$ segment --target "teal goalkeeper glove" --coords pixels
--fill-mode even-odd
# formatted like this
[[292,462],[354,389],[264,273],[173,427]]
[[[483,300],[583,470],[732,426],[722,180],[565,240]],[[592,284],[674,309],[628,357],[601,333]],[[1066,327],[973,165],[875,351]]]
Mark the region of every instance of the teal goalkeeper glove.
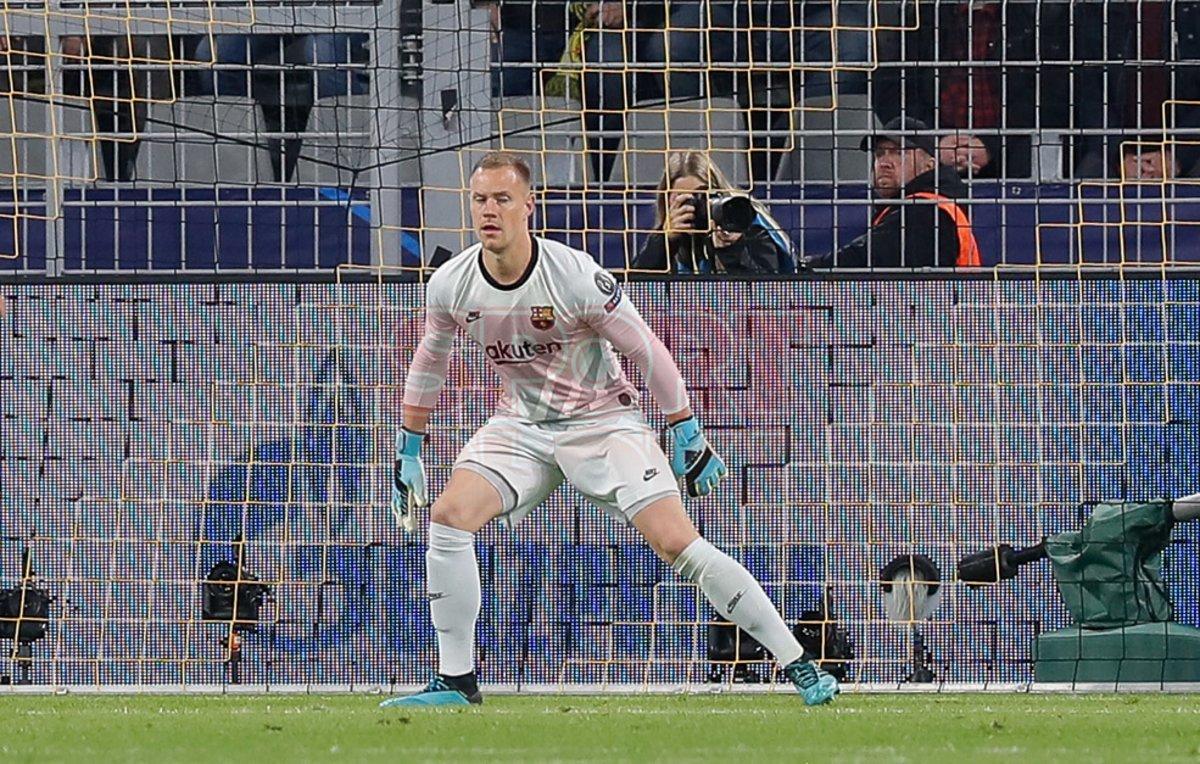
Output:
[[673,450],[671,465],[673,472],[679,477],[685,478],[688,495],[692,497],[704,496],[710,493],[727,473],[726,465],[719,455],[717,455],[702,433],[698,422],[694,416],[673,424],[669,428],[673,437]]
[[414,509],[428,505],[425,470],[419,454],[426,435],[408,430],[402,427],[397,431],[396,438],[392,494],[392,511],[398,526],[411,533],[416,530],[416,519]]

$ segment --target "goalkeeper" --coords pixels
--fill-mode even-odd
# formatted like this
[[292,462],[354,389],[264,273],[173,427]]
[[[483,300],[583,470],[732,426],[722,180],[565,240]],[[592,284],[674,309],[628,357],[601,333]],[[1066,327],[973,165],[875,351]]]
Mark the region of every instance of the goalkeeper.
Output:
[[[682,505],[677,477],[683,478],[690,496],[708,496],[727,471],[722,459],[712,450],[690,408],[683,379],[664,345],[650,330],[613,277],[585,253],[530,234],[529,220],[534,208],[527,163],[516,155],[494,152],[480,160],[470,178],[470,215],[479,241],[440,267],[427,283],[425,332],[405,380],[403,426],[397,435],[393,508],[404,528],[415,529],[414,508],[428,503],[421,451],[430,414],[444,383],[453,339],[459,330],[482,350],[505,385],[499,409],[460,452],[447,486],[431,507],[426,561],[428,597],[439,650],[439,671],[421,693],[384,701],[383,706],[458,705],[483,702],[474,671],[475,633],[481,598],[474,534],[495,517],[514,526],[565,479],[597,506],[638,530],[657,553],[681,575],[695,582],[720,614],[737,624],[769,649],[809,706],[828,702],[838,691],[838,682],[811,663],[759,584],[740,564],[701,538]],[[669,463],[643,418],[636,391],[622,371],[613,348],[636,362],[668,420],[674,450]]]

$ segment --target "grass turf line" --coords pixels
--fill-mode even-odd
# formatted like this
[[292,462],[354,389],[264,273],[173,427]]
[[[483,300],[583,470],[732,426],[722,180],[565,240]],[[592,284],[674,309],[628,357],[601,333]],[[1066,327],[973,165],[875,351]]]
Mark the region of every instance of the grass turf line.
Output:
[[377,709],[375,696],[164,696],[0,696],[0,756],[5,761],[253,761],[260,764],[277,761],[540,760],[704,760],[740,764],[753,760],[915,762],[1014,759],[1026,761],[1200,761],[1200,700],[1187,695],[986,695],[845,695],[830,706],[806,709],[794,696],[491,697],[479,708],[429,710]]

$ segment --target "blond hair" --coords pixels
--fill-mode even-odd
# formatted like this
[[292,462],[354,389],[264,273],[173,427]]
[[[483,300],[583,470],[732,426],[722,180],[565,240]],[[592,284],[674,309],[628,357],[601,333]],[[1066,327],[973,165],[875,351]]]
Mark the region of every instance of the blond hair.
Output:
[[764,205],[736,187],[713,161],[707,152],[699,151],[680,151],[667,154],[664,173],[656,189],[656,202],[655,229],[662,229],[666,222],[668,193],[678,180],[685,177],[692,177],[704,182],[709,192],[747,195],[760,217],[765,219],[766,227],[783,235],[790,248],[790,240]]

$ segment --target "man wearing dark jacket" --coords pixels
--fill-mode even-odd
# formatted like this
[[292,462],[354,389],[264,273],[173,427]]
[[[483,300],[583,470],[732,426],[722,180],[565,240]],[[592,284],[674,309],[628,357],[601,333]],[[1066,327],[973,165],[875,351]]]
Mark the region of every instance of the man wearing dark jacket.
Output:
[[861,148],[874,153],[873,180],[877,203],[873,210],[871,227],[865,234],[839,250],[832,263],[811,263],[851,267],[897,268],[980,266],[980,255],[963,200],[967,199],[967,191],[953,167],[937,163],[934,141],[923,122],[909,118],[897,118],[888,123],[881,134],[864,137]]

